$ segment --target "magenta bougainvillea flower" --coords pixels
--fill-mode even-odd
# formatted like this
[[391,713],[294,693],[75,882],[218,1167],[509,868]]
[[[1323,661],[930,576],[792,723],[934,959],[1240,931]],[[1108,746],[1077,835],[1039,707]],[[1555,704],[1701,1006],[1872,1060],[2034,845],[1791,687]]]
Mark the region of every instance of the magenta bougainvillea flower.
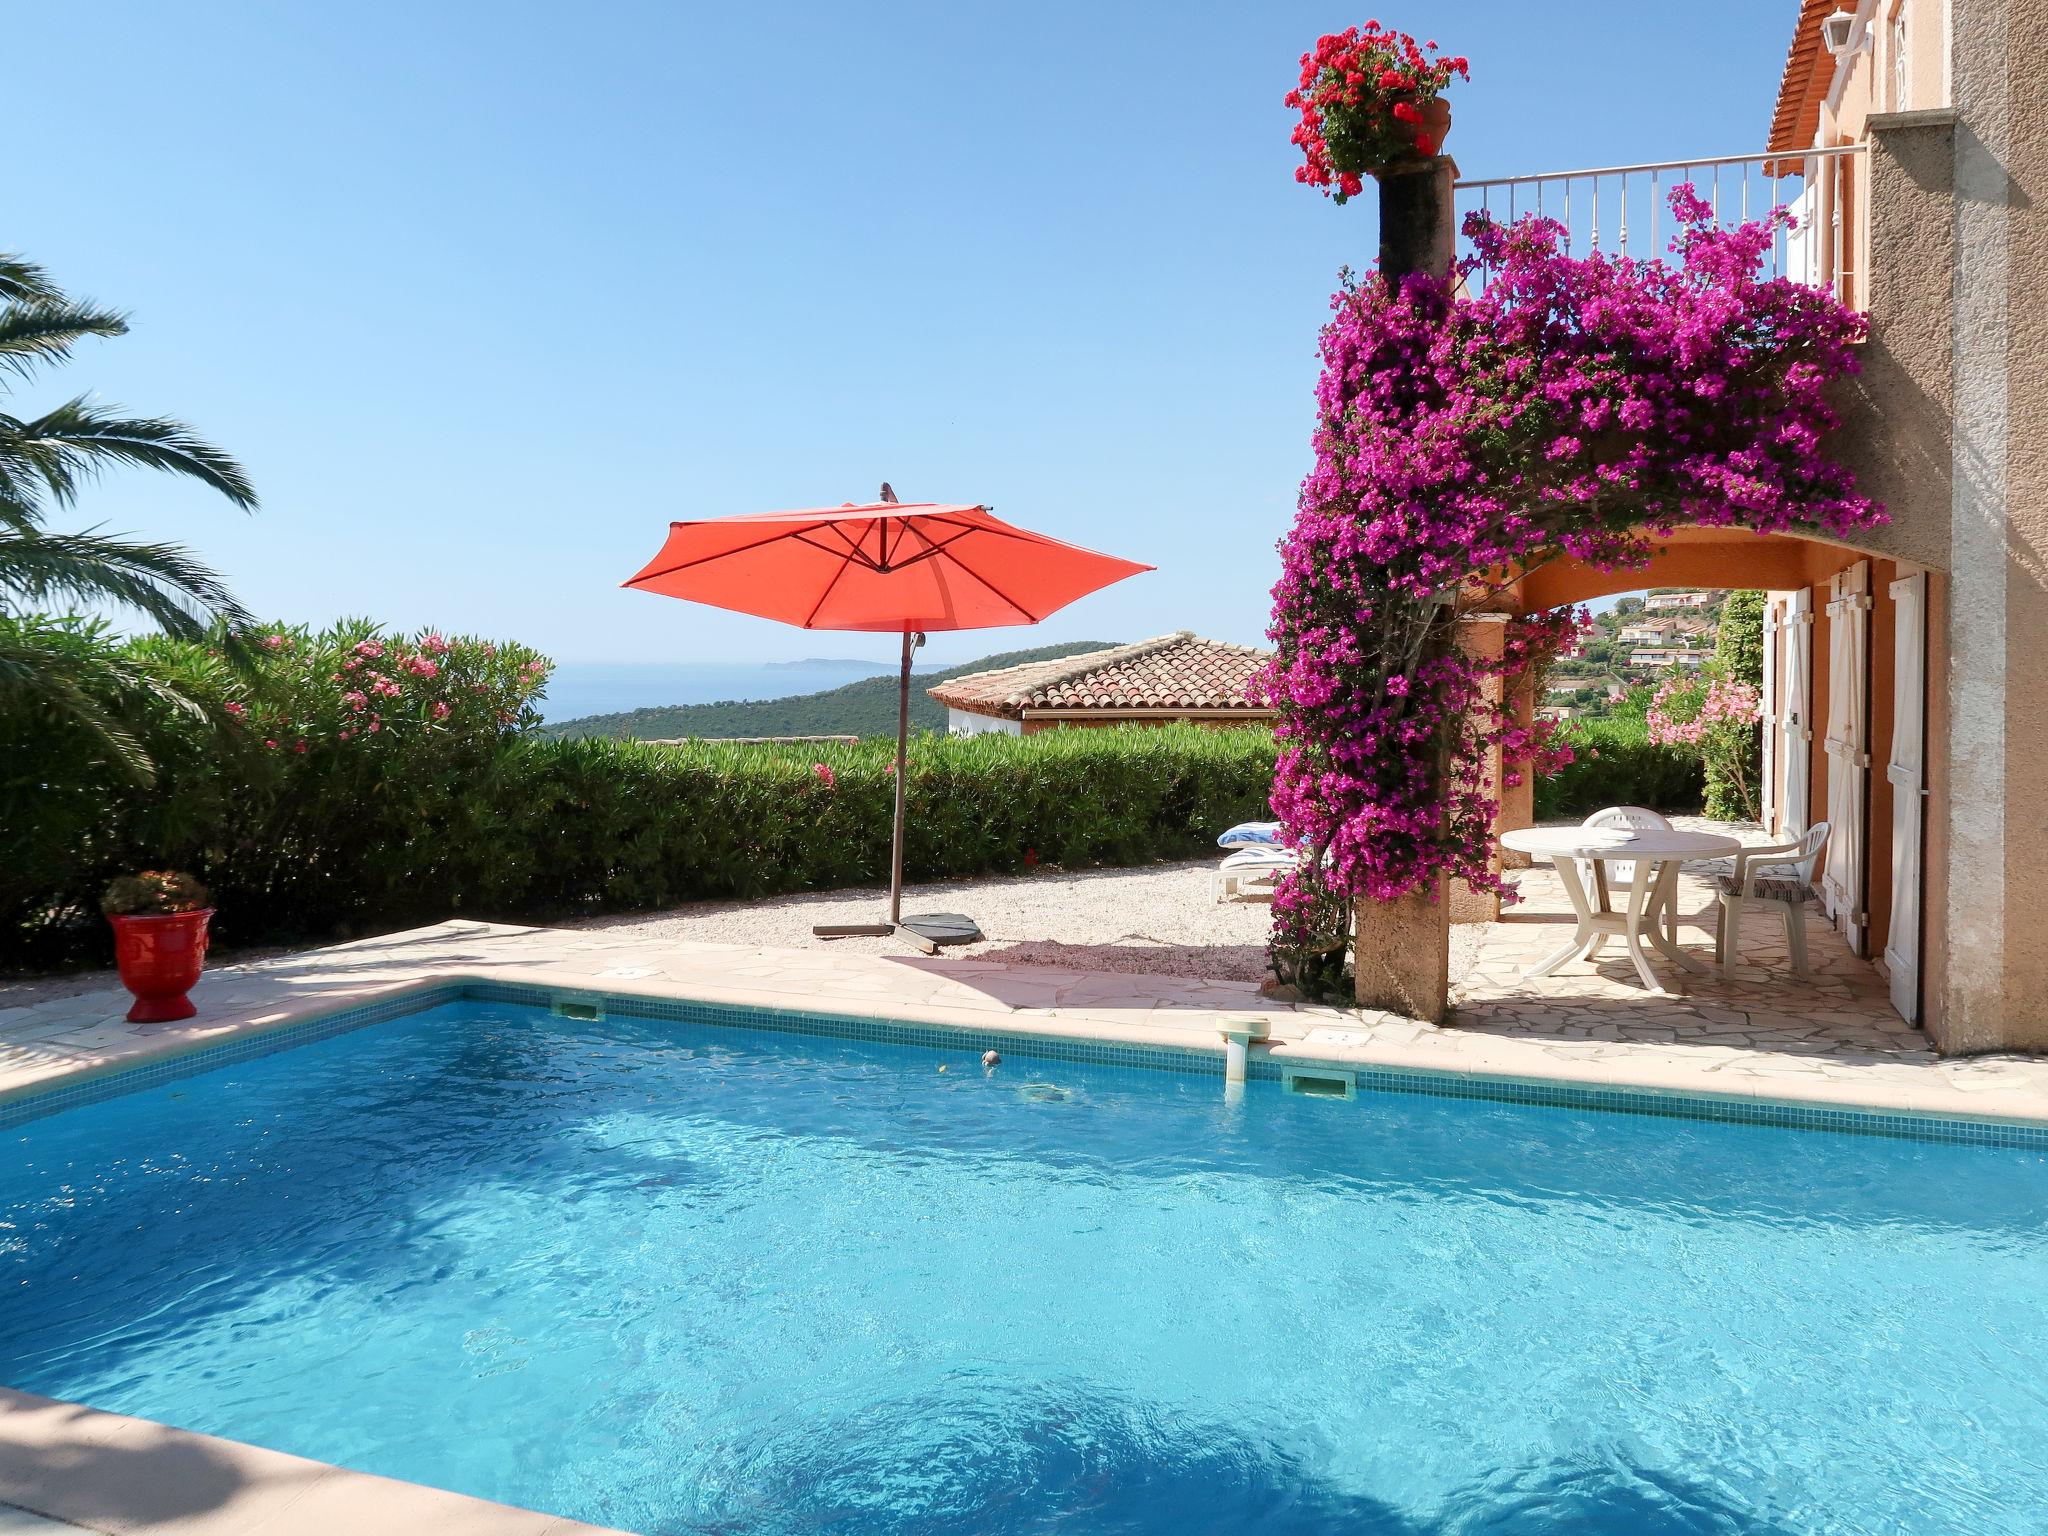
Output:
[[1460,614],[1502,606],[1502,588],[1520,572],[1565,555],[1605,569],[1638,567],[1679,524],[1842,534],[1886,520],[1821,446],[1837,419],[1825,396],[1830,382],[1851,371],[1865,321],[1825,290],[1758,274],[1783,215],[1722,229],[1689,185],[1670,194],[1679,229],[1670,260],[1567,254],[1561,225],[1535,216],[1507,225],[1475,215],[1464,228],[1473,250],[1456,279],[1346,280],[1322,334],[1315,459],[1285,541],[1270,633],[1277,652],[1260,686],[1277,712],[1281,749],[1273,805],[1286,841],[1306,855],[1275,898],[1275,950],[1329,951],[1331,924],[1348,921],[1351,901],[1396,899],[1449,874],[1498,890],[1490,859],[1496,788],[1484,776],[1494,746],[1517,776],[1569,758],[1543,725],[1522,725],[1492,697],[1570,644],[1581,618],[1565,609],[1513,624],[1503,660],[1466,658],[1451,643]]

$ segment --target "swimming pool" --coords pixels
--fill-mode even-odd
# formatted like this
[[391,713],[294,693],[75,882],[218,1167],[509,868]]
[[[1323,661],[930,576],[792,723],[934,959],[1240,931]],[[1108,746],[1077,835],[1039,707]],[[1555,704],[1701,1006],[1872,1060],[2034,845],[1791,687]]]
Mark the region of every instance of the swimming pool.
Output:
[[1230,1105],[1217,1078],[1017,1057],[984,1072],[977,1044],[948,1050],[633,1017],[577,1022],[513,1003],[461,1001],[0,1130],[0,1383],[330,1461],[643,1532],[1359,1532],[1430,1536],[1549,1532],[1766,1533],[2041,1530],[2048,1488],[2048,1156],[2041,1148],[1956,1145],[1398,1094],[1302,1099],[1260,1081]]

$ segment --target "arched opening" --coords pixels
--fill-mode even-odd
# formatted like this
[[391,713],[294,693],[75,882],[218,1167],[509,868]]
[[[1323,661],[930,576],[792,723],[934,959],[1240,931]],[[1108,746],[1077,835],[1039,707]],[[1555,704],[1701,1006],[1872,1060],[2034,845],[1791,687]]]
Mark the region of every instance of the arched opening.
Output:
[[[1925,685],[1941,659],[1928,656],[1930,604],[1942,601],[1938,576],[1880,553],[1798,535],[1694,527],[1663,537],[1647,566],[1612,571],[1564,558],[1527,572],[1504,588],[1502,606],[1511,613],[1529,613],[1649,589],[1705,592],[1750,589],[1765,592],[1763,812],[1767,831],[1787,838],[1824,819],[1830,823],[1829,845],[1814,882],[1821,912],[1855,954],[1884,968],[1894,1006],[1906,1019],[1919,1020],[1921,956],[1936,939],[1927,931],[1940,906],[1927,889],[1923,803],[1945,780],[1938,698]],[[1522,824],[1532,807],[1504,805],[1503,827]]]

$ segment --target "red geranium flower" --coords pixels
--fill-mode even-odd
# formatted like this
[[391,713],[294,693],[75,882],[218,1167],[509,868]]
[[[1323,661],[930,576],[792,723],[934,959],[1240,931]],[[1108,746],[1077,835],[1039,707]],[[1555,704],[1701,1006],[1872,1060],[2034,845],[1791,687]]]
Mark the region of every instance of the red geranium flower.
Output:
[[1426,117],[1421,108],[1438,97],[1453,78],[1468,78],[1468,61],[1462,56],[1442,57],[1434,40],[1423,47],[1407,34],[1381,29],[1378,21],[1320,37],[1312,51],[1301,56],[1299,87],[1286,93],[1285,104],[1301,114],[1290,140],[1302,150],[1304,163],[1296,169],[1296,181],[1321,188],[1341,204],[1362,189],[1363,180],[1401,163],[1434,156],[1440,147],[1437,135],[1419,131]]

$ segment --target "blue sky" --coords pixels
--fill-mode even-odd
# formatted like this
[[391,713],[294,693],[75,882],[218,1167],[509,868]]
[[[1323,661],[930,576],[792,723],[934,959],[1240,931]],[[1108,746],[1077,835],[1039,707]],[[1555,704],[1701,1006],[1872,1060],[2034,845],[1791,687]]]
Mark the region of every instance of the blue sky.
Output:
[[140,3],[28,8],[9,19],[10,51],[48,65],[9,71],[9,111],[23,152],[8,184],[0,247],[29,253],[73,289],[132,311],[132,336],[94,345],[16,407],[87,389],[132,408],[181,416],[245,459],[266,502],[252,519],[164,478],[127,474],[95,489],[77,519],[192,543],[263,613],[315,623],[345,614],[520,638],[563,660],[739,661],[889,653],[888,638],[813,634],[617,589],[658,545],[668,519],[867,498],[886,477],[906,499],[985,500],[1009,519],[1161,567],[1028,630],[934,638],[936,660],[1059,638],[1131,639],[1186,626],[1230,641],[1260,638],[1279,538],[1308,458],[1315,334],[1340,265],[1369,263],[1378,240],[1370,195],[1340,209],[1295,184],[1283,95],[1314,36],[1375,15],[1471,56],[1448,147],[1469,176],[1760,150],[1795,0],[1727,0],[1713,7],[1450,2],[1375,12],[1290,3],[710,6],[630,0],[589,3]]

